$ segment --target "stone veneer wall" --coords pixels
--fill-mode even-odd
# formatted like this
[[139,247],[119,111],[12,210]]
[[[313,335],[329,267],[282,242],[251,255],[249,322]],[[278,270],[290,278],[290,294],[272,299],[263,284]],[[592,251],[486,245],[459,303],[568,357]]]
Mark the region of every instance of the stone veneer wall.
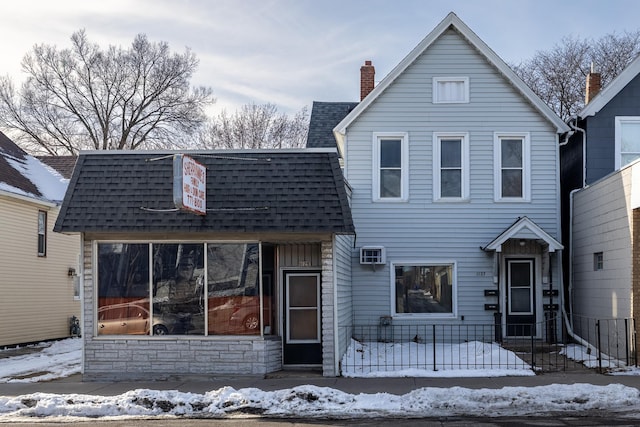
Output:
[[262,375],[282,369],[282,349],[280,337],[257,337],[253,336],[241,337],[166,336],[160,337],[94,337],[95,301],[95,291],[92,266],[93,246],[91,241],[85,241],[83,245],[84,257],[83,282],[83,323],[82,328],[84,344],[83,355],[83,380],[158,380],[193,375],[203,376],[232,374],[237,375]]

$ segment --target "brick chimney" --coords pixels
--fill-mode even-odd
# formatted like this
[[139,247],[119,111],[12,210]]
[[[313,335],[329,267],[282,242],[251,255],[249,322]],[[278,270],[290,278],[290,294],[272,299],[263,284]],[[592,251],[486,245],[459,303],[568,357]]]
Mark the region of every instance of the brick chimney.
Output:
[[595,72],[595,67],[593,63],[591,65],[591,69],[588,75],[587,74],[586,84],[585,105],[589,103],[601,90],[601,74]]
[[374,82],[375,74],[375,69],[370,60],[366,60],[364,65],[360,68],[361,76],[361,84],[360,99],[361,101],[374,89],[375,81]]

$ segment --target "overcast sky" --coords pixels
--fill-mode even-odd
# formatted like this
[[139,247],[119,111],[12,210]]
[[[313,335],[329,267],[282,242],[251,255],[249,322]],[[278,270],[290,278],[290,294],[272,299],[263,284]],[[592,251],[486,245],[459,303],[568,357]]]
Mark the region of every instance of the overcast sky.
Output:
[[552,49],[565,35],[596,39],[605,34],[637,30],[640,26],[640,3],[636,0],[274,0],[123,0],[98,1],[76,0],[21,0],[2,3],[0,15],[0,75],[10,75],[17,81],[23,78],[20,67],[21,58],[37,43],[54,44],[61,48],[69,47],[71,33],[84,28],[90,40],[103,46],[112,45],[129,46],[136,34],[145,33],[151,41],[167,41],[174,52],[182,52],[189,46],[201,61],[192,83],[212,87],[217,100],[212,114],[223,108],[232,111],[246,103],[274,103],[284,112],[293,113],[315,101],[359,101],[359,69],[365,60],[373,60],[378,82],[452,10],[507,63],[518,63],[529,58],[537,51]]

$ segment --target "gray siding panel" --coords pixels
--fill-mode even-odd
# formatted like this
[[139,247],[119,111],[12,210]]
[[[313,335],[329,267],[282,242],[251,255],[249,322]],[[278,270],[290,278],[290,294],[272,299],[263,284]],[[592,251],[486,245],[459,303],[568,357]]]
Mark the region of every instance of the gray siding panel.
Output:
[[[465,321],[491,323],[494,313],[484,310],[484,304],[496,302],[485,297],[482,290],[493,287],[493,257],[479,249],[491,241],[520,217],[527,216],[553,237],[559,240],[559,195],[557,141],[554,127],[547,121],[473,48],[455,32],[450,30],[439,39],[382,93],[347,130],[346,147],[346,176],[352,188],[352,212],[357,234],[357,246],[383,245],[387,252],[387,264],[372,270],[371,266],[362,266],[355,260],[353,271],[354,320],[356,324],[377,323],[380,316],[391,313],[391,262],[448,260],[456,262],[458,317],[465,315]],[[372,203],[372,162],[373,132],[409,132],[409,200],[405,203]],[[494,132],[529,132],[531,155],[531,203],[494,203]],[[470,201],[462,203],[433,203],[433,132],[453,132],[469,132],[470,166]],[[467,104],[432,104],[432,78],[436,76],[469,76],[471,101]]]

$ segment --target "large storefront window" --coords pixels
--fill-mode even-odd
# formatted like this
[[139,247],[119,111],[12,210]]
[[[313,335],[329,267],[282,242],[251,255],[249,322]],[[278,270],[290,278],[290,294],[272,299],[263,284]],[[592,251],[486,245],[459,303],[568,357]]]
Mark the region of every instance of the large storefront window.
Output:
[[454,280],[453,265],[397,265],[393,268],[395,287],[395,314],[411,314],[454,315]]
[[98,245],[98,307],[97,322],[99,335],[125,335],[150,334],[150,328],[149,285],[150,281],[149,266],[149,244],[142,244],[109,243]]
[[[97,322],[99,335],[130,335],[134,334],[171,335],[215,335],[260,334],[261,328],[260,311],[260,249],[258,244],[217,244],[183,243],[151,244],[99,243],[98,248],[98,311]],[[271,287],[266,287],[262,299],[265,312],[271,312]],[[270,325],[271,319],[265,316],[265,324]]]

